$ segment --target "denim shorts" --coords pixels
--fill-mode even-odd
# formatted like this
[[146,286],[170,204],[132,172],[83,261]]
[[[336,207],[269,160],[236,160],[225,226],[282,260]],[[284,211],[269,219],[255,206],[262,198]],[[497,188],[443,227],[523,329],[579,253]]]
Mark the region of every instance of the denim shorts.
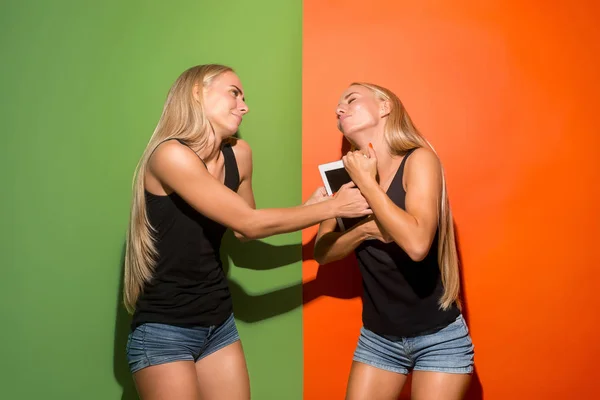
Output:
[[233,314],[225,322],[217,326],[188,328],[158,323],[145,323],[139,326],[129,335],[126,348],[128,362],[132,374],[146,367],[177,361],[197,361],[239,340],[239,337]]
[[401,338],[393,341],[379,335],[363,327],[360,333],[357,347],[354,354],[353,360],[362,363],[381,369],[402,374],[408,374],[410,370],[432,371],[437,372],[463,374],[469,374],[473,372],[474,347],[469,334],[467,326],[462,315],[459,315],[455,321],[435,333],[406,338]]

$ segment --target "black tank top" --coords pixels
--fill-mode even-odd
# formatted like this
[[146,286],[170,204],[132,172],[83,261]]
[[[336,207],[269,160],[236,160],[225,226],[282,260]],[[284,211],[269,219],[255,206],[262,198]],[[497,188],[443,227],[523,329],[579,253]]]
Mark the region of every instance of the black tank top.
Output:
[[[453,322],[460,313],[455,304],[445,311],[440,310],[438,302],[444,291],[438,264],[438,231],[427,256],[420,262],[413,261],[402,248],[394,242],[388,244],[375,240],[364,241],[355,251],[363,280],[363,323],[366,328],[378,334],[392,339],[402,337],[412,337],[434,332]],[[404,157],[386,193],[396,205],[404,210],[406,193],[402,185],[405,162],[415,149],[411,149]]]
[[[131,326],[132,330],[144,323],[151,322],[187,327],[197,326],[206,327],[219,324],[226,320],[232,312],[232,302],[227,281],[222,266],[220,255],[221,240],[227,228],[199,213],[174,192],[169,195],[155,195],[146,191],[145,195],[148,215],[151,225],[156,229],[155,244],[158,254],[155,270],[151,282],[145,285],[143,292],[138,299]],[[239,186],[239,174],[236,160],[231,145],[225,144],[222,148],[225,170],[225,185],[235,192]]]

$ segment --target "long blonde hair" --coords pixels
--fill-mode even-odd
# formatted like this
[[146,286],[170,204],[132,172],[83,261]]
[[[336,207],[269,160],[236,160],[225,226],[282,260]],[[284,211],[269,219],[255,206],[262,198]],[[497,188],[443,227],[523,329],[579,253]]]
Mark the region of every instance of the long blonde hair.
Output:
[[160,118],[136,168],[133,179],[133,194],[127,238],[124,271],[124,290],[123,294],[125,306],[130,313],[134,312],[137,300],[143,290],[144,284],[150,281],[153,275],[156,259],[158,255],[155,247],[154,236],[155,230],[151,225],[147,214],[144,185],[146,170],[150,157],[156,148],[163,142],[170,139],[178,139],[192,148],[202,149],[209,143],[210,135],[214,134],[211,125],[205,115],[202,93],[196,99],[193,93],[195,85],[199,84],[201,89],[209,85],[218,76],[226,72],[233,71],[230,67],[216,64],[193,66],[181,74],[170,89]]
[[[460,306],[459,294],[460,289],[459,261],[457,252],[452,212],[449,204],[443,167],[441,167],[442,181],[442,188],[438,218],[438,227],[439,231],[438,242],[438,260],[444,292],[439,302],[441,309],[447,309],[454,303]],[[422,135],[415,126],[401,101],[392,91],[377,85],[359,82],[351,85],[357,85],[370,89],[379,99],[390,103],[390,111],[384,129],[384,136],[393,155],[404,155],[411,149],[423,147],[428,148],[437,154],[432,146]]]

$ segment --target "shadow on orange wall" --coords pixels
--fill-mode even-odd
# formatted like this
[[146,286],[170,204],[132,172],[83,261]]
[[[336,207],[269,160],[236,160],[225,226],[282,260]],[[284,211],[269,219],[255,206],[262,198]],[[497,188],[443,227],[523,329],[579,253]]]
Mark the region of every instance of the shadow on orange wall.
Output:
[[[405,0],[305,0],[303,24],[303,104],[302,165],[304,197],[320,182],[317,165],[339,157],[340,134],[335,127],[335,107],[340,93],[353,81],[368,81],[385,86],[399,95],[418,127],[435,147],[444,165],[453,213],[460,232],[463,280],[468,302],[468,322],[475,346],[477,370],[486,400],[573,399],[599,399],[600,347],[596,338],[600,323],[598,307],[600,253],[595,251],[600,233],[600,173],[598,124],[600,52],[599,3],[589,0],[574,2],[475,0],[444,2]],[[324,272],[312,259],[303,262],[303,282],[331,275],[330,283],[313,285],[322,291],[304,291],[313,300],[304,306],[304,399],[342,399],[360,324],[360,298],[337,298],[319,293],[346,293],[342,286],[356,287],[354,265],[336,266],[336,275]],[[316,232],[313,228],[303,231],[303,243],[308,244]]]

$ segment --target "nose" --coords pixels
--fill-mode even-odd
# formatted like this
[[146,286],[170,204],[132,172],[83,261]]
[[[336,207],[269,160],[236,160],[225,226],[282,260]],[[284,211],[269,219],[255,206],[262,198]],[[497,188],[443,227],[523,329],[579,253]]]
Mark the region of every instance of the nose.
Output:
[[338,105],[336,109],[336,114],[338,117],[345,114],[346,112],[346,111],[343,105]]
[[240,113],[243,115],[244,115],[249,112],[249,108],[246,103],[242,100],[241,99],[241,104],[239,108]]

